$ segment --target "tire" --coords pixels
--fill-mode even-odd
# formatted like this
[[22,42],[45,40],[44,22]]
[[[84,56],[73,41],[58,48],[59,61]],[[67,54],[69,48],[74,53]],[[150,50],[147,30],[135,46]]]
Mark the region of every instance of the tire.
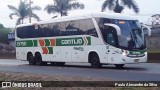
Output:
[[42,65],[47,65],[49,63],[47,62],[42,62]]
[[124,67],[125,64],[115,64],[116,68],[120,69]]
[[89,59],[90,63],[91,63],[91,67],[94,68],[98,68],[102,67],[102,64],[100,63],[99,56],[95,53],[91,54],[91,55]]
[[64,66],[65,64],[65,62],[51,62],[51,65],[56,66]]
[[35,65],[36,64],[34,58],[33,54],[32,53],[28,53],[27,58],[28,63],[29,61],[29,65]]
[[55,62],[51,62],[51,65],[54,66],[57,64]]
[[35,56],[36,65],[41,66],[43,65],[42,58],[40,53],[37,53]]
[[65,62],[57,62],[56,65],[59,66],[64,66],[65,64]]

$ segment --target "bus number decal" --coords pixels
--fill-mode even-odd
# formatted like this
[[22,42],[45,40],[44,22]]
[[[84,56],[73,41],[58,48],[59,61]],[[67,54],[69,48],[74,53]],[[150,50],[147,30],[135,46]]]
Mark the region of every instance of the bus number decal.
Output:
[[16,44],[17,47],[37,47],[37,40],[28,40],[24,41],[17,41]]
[[26,47],[27,45],[27,43],[25,42],[17,42],[16,46],[17,44],[17,47]]

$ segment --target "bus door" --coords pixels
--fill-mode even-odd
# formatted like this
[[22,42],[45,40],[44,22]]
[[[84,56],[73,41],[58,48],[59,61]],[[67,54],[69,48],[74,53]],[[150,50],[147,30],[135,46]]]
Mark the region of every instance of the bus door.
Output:
[[102,33],[106,33],[102,35],[104,36],[103,37],[106,43],[107,44],[106,49],[104,49],[107,55],[106,54],[107,58],[107,61],[111,61],[113,56],[114,56],[115,52],[114,54],[113,48],[117,45],[116,37],[116,33],[114,32],[116,32],[114,28],[110,27],[109,27]]

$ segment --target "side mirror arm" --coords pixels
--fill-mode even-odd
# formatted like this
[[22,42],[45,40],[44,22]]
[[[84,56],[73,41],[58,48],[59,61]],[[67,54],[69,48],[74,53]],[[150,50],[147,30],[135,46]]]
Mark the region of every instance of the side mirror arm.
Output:
[[117,35],[121,35],[121,30],[119,26],[114,24],[106,23],[103,25],[110,26],[116,29],[117,33]]
[[142,24],[142,27],[147,28],[148,32],[148,36],[151,36],[151,30],[149,26]]

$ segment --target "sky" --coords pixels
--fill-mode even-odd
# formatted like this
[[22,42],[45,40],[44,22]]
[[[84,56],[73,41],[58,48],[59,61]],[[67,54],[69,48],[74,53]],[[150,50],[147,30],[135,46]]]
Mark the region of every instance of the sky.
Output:
[[[126,9],[121,13],[126,14],[136,17],[140,22],[142,22],[148,24],[150,17],[151,16],[155,14],[160,14],[160,0],[135,0],[138,5],[140,9],[140,13],[139,14],[135,14],[133,11],[133,10]],[[12,5],[16,7],[18,7],[18,4],[20,0],[0,0],[0,23],[4,25],[5,27],[14,28],[16,23],[17,18],[16,16],[11,19],[9,18],[9,14],[13,12],[12,11],[8,9],[7,5]],[[82,14],[90,12],[99,12],[101,11],[101,7],[103,3],[106,0],[77,0],[85,5],[85,9],[81,10],[77,10],[71,11],[69,12],[69,16],[74,15]],[[49,20],[54,16],[59,14],[51,14],[49,15],[44,9],[47,4],[52,4],[53,2],[53,0],[31,0],[34,2],[33,6],[37,6],[35,5],[42,7],[42,10],[40,11],[35,11],[35,13],[39,16],[41,20],[45,21],[48,20]],[[111,11],[107,10],[104,12],[108,13],[112,13]],[[25,23],[28,23],[28,19],[27,20],[26,18]],[[36,20],[32,21],[35,22],[35,21]]]

